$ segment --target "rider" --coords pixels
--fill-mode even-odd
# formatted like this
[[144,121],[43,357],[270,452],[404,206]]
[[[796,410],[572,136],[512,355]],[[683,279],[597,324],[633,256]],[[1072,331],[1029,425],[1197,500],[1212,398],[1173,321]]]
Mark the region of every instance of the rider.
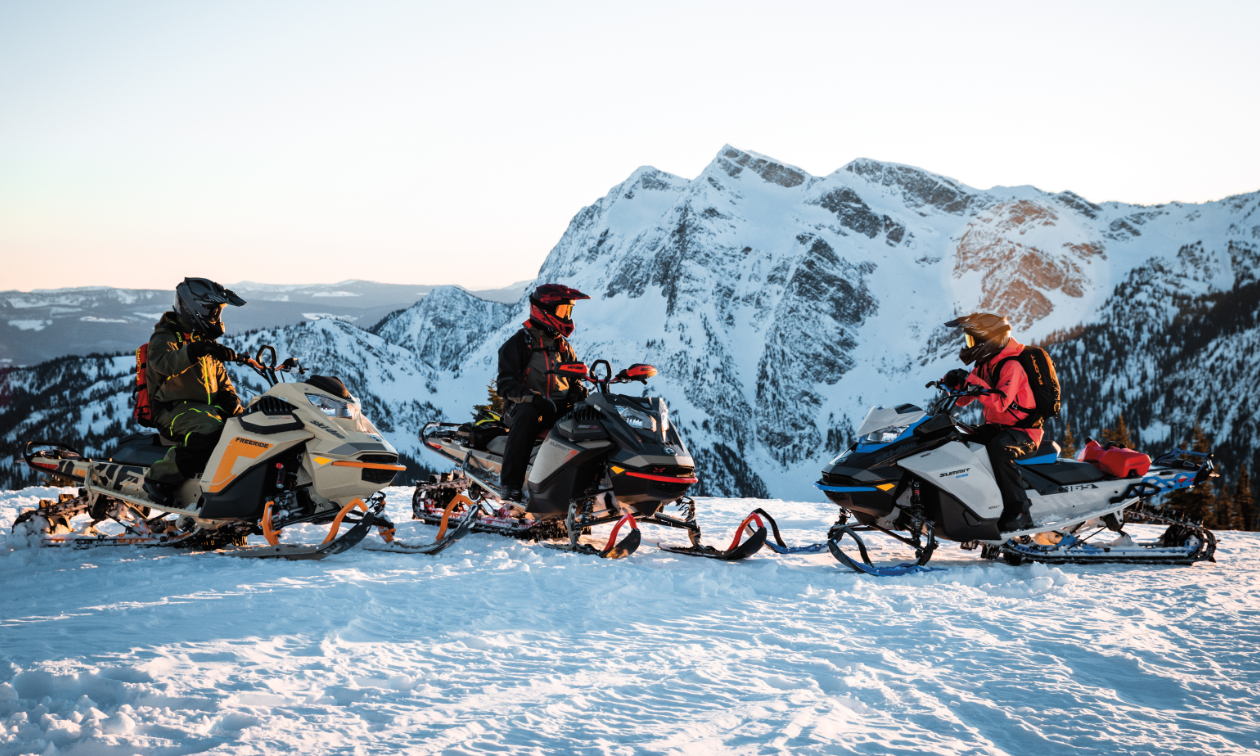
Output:
[[578,361],[566,338],[573,333],[572,311],[576,300],[591,298],[575,289],[558,284],[543,284],[530,295],[530,319],[499,348],[497,392],[509,408],[504,416],[509,429],[500,480],[508,500],[520,501],[531,449],[539,432],[549,428],[578,401],[586,397],[588,392],[580,382],[560,375],[555,369],[556,365]]
[[[964,369],[952,369],[943,380],[946,386],[957,390],[968,384],[995,391],[978,397],[983,407],[984,424],[977,429],[978,440],[986,446],[1003,503],[1003,511],[998,523],[1001,533],[1029,529],[1034,525],[1029,512],[1031,502],[1023,488],[1021,475],[1015,461],[1034,452],[1040,444],[1043,433],[1039,419],[1033,427],[1014,427],[1031,414],[1036,402],[1026,372],[1018,360],[1005,361],[997,375],[993,374],[994,368],[1008,358],[1018,356],[1024,347],[1011,337],[1011,327],[1006,317],[984,313],[977,313],[946,322],[945,327],[962,327],[966,346],[958,353],[965,365],[976,364],[970,372]],[[958,406],[970,405],[972,398],[957,401]]]
[[241,404],[223,363],[239,360],[233,349],[215,342],[225,333],[220,313],[225,305],[242,306],[246,301],[217,283],[205,278],[186,278],[176,289],[174,310],[164,314],[156,326],[148,346],[146,382],[149,387],[155,426],[163,436],[176,442],[163,459],[152,465],[145,479],[144,489],[154,503],[171,505],[176,487],[204,470],[221,435],[225,419],[241,413]]

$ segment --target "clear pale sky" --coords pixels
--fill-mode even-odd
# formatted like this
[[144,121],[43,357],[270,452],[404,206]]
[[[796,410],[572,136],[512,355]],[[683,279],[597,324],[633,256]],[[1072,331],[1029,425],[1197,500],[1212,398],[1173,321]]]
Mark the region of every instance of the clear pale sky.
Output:
[[1094,201],[1197,202],[1260,189],[1260,2],[1105,3],[637,2],[16,2],[0,2],[0,290],[103,285],[170,288],[185,275],[279,283],[333,282],[350,278],[488,288],[532,277],[573,216],[643,164],[693,178],[727,142],[823,175],[860,156],[914,165],[978,186],[1032,184],[1049,191],[1072,190]]

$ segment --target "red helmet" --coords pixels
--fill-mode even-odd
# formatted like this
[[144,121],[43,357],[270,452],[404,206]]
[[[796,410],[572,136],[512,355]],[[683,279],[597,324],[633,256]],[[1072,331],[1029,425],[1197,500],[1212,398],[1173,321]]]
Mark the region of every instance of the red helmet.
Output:
[[545,284],[536,288],[530,297],[530,319],[535,325],[567,337],[573,333],[574,325],[571,317],[573,304],[579,299],[590,299],[590,297],[575,289],[559,284]]

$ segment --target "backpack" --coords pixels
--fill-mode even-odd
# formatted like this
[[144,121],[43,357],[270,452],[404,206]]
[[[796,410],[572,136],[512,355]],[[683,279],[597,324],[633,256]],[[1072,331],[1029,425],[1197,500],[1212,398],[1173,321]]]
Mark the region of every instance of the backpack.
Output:
[[147,383],[147,355],[148,343],[144,343],[136,351],[137,369],[136,384],[133,390],[132,398],[134,406],[133,416],[137,423],[144,427],[155,428],[151,403]]
[[995,386],[1003,365],[1016,359],[1024,369],[1035,400],[1034,407],[1025,408],[1012,401],[1011,408],[1027,413],[1027,417],[1016,422],[1013,427],[1020,428],[1040,428],[1045,420],[1058,417],[1061,407],[1061,396],[1060,387],[1053,361],[1045,350],[1032,346],[1025,346],[1019,355],[1004,359],[995,366],[993,372],[993,382]]

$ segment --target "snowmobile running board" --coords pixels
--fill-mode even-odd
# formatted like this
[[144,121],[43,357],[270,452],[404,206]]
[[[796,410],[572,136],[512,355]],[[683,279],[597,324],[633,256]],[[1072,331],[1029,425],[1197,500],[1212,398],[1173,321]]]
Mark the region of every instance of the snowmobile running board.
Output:
[[[356,499],[339,513],[323,543],[316,545],[278,544],[279,530],[270,530],[270,503],[262,524],[270,545],[265,547],[243,546],[244,540],[254,529],[247,521],[230,522],[212,530],[199,529],[176,531],[172,522],[162,520],[163,515],[146,520],[132,503],[121,501],[98,518],[92,513],[94,521],[87,532],[74,532],[69,522],[78,515],[88,513],[91,508],[86,497],[63,494],[57,502],[42,499],[38,508],[24,511],[15,519],[12,530],[15,534],[24,525],[28,530],[41,518],[45,524],[39,534],[40,545],[46,547],[92,548],[110,546],[178,548],[193,551],[217,551],[227,556],[262,559],[317,560],[347,551],[362,541],[373,526],[392,533],[392,523],[369,510],[366,504]],[[366,511],[347,532],[337,537],[341,523],[349,510],[357,505]],[[117,535],[93,533],[96,522],[111,520],[123,526],[125,532]],[[158,525],[168,526],[166,530],[153,530]],[[285,523],[290,524],[311,520],[305,519]]]

